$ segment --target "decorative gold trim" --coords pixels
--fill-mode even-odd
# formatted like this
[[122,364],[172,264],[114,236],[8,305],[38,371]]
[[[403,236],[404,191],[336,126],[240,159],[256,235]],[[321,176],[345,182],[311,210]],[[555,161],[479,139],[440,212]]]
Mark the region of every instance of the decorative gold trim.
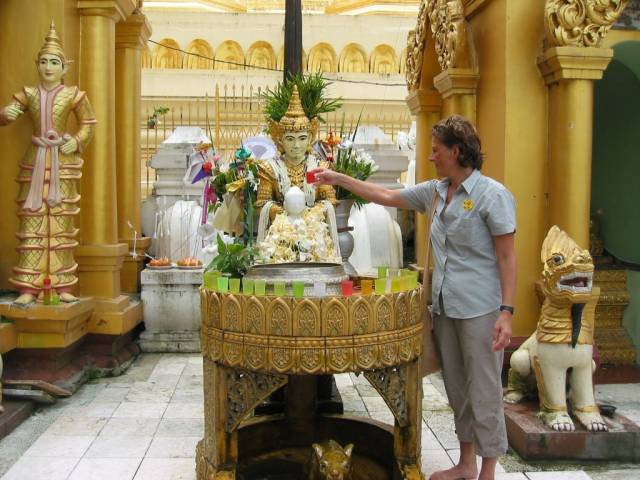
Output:
[[[217,293],[201,288],[201,346],[205,357],[228,366],[269,373],[285,374],[313,374],[376,369],[408,362],[420,356],[422,348],[421,299],[421,286],[414,291],[382,295],[294,299],[277,297],[260,297]],[[413,308],[408,307],[413,301]]]
[[545,7],[545,22],[546,36],[549,46],[597,47],[628,4],[628,0],[547,0]]

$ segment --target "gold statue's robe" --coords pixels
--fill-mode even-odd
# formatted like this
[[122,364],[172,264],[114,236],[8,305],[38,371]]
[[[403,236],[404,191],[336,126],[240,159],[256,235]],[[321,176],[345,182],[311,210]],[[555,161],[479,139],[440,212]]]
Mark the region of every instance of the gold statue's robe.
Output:
[[[78,244],[77,240],[78,230],[74,224],[74,217],[80,212],[78,187],[83,163],[81,155],[93,135],[96,122],[92,108],[85,94],[77,88],[60,85],[48,91],[43,87],[24,87],[22,91],[14,95],[12,105],[30,114],[34,127],[31,144],[19,164],[20,170],[17,180],[19,187],[17,201],[19,229],[16,235],[19,242],[17,249],[19,255],[18,264],[13,268],[14,276],[8,280],[22,293],[39,294],[43,287],[44,279],[50,278],[51,286],[59,292],[68,292],[77,281],[77,264],[74,259],[73,250]],[[78,141],[78,151],[68,155],[62,153],[58,148],[72,137]],[[79,129],[75,135],[69,135],[65,130],[71,113],[75,115]],[[7,118],[0,114],[0,124],[10,123]]]

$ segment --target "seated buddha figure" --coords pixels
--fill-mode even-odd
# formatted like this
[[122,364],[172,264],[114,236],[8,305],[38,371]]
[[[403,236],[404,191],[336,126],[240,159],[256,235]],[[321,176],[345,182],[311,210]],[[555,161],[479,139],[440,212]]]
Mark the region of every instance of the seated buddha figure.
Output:
[[285,212],[277,214],[267,232],[263,241],[259,242],[261,257],[259,263],[319,262],[341,263],[341,259],[335,222],[326,223],[324,206],[320,203],[310,207],[306,207],[304,194],[298,187],[292,186],[285,195],[284,208]]
[[274,220],[277,214],[283,212],[284,197],[291,187],[296,186],[303,192],[306,207],[311,208],[322,202],[328,220],[334,214],[333,207],[336,202],[334,187],[327,185],[318,186],[307,182],[306,172],[320,167],[328,168],[327,162],[321,161],[311,149],[311,145],[317,130],[317,119],[309,120],[303,109],[297,87],[294,86],[292,95],[287,111],[283,117],[277,121],[270,119],[269,132],[279,151],[274,158],[258,161],[259,182],[256,205],[260,212],[258,228],[258,242],[264,240],[270,222]]

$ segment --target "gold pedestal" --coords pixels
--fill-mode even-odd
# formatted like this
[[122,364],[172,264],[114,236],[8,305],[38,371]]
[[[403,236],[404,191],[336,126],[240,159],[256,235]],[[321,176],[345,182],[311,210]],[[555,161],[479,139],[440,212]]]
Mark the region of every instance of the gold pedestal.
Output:
[[[263,468],[262,474],[276,461],[298,464],[311,454],[311,444],[333,439],[342,444],[355,443],[353,480],[411,479],[421,480],[421,414],[422,382],[419,365],[422,348],[422,289],[383,295],[314,298],[266,297],[232,294],[220,294],[201,289],[201,341],[204,363],[205,434],[196,451],[197,479],[202,480],[217,478],[234,479],[237,472]],[[316,409],[315,375],[350,371],[361,371],[386,402],[395,418],[393,430],[376,422],[339,415],[320,415]],[[255,407],[284,384],[288,390],[285,416],[265,416],[249,418]]]
[[33,304],[26,307],[20,307],[10,304],[0,305],[0,315],[13,321],[17,338],[16,347],[23,349],[44,348],[65,348],[78,341],[88,333],[88,324],[95,306],[95,301],[90,298],[81,298],[78,302],[56,305],[49,305]]

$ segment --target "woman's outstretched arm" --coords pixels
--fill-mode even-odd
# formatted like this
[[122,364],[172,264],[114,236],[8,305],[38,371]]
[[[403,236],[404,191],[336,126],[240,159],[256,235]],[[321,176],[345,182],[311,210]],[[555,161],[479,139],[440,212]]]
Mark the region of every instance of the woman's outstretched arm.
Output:
[[321,184],[337,186],[341,187],[366,200],[372,202],[385,206],[407,209],[411,209],[411,207],[406,201],[401,194],[401,190],[396,190],[388,189],[370,182],[365,182],[328,169],[315,169],[315,174],[316,184]]

